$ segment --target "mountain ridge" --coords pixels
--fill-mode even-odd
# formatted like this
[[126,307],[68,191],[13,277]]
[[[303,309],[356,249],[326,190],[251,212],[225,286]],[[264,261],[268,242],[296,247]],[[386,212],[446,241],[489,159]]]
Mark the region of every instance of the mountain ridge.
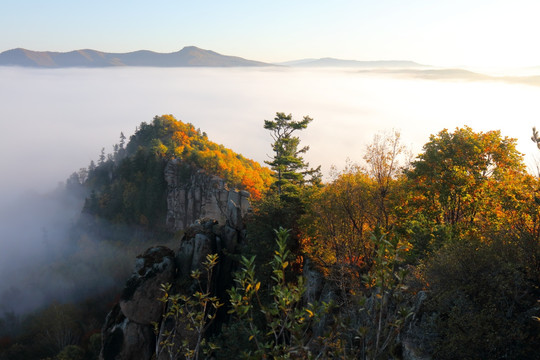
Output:
[[403,60],[379,60],[371,61],[349,60],[340,59],[329,57],[322,58],[312,58],[293,60],[279,63],[277,65],[297,67],[350,67],[354,68],[377,67],[398,68],[427,67],[427,65],[420,64],[413,61]]
[[147,50],[141,50],[124,53],[111,53],[90,49],[83,49],[66,52],[40,51],[35,51],[22,48],[11,49],[0,53],[0,66],[15,66],[49,68],[80,67],[109,67],[122,66],[165,67],[233,67],[256,66],[271,66],[273,64],[250,60],[235,56],[223,55],[213,51],[203,49],[193,46],[187,46],[176,52],[168,53],[160,53]]
[[272,66],[301,67],[384,68],[418,68],[427,66],[412,61],[402,60],[389,60],[367,61],[338,59],[329,57],[302,59],[276,63],[271,63],[251,60],[236,56],[224,55],[211,50],[202,49],[195,46],[187,46],[178,51],[167,53],[161,53],[148,50],[139,50],[123,53],[107,52],[91,49],[82,49],[65,52],[49,51],[36,51],[23,48],[10,49],[0,53],[0,66],[15,66],[45,68],[57,68],[80,67],[88,68],[133,66],[146,67],[249,67]]

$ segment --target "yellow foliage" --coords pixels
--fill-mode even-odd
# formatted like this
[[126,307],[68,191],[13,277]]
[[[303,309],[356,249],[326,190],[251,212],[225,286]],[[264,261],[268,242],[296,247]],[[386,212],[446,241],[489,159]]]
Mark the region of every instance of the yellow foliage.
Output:
[[190,124],[186,124],[170,115],[164,115],[156,119],[162,122],[165,133],[157,150],[161,154],[167,153],[169,157],[191,162],[209,172],[223,178],[232,186],[241,188],[249,192],[254,199],[259,199],[272,183],[272,174],[271,170],[250,159],[244,157],[223,146],[210,141]]

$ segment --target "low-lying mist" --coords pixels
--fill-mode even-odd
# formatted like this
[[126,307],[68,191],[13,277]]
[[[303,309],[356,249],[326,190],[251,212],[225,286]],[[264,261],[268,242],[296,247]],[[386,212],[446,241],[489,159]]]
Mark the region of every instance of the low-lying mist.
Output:
[[84,198],[79,194],[67,191],[62,185],[46,194],[29,191],[2,205],[0,215],[0,232],[2,239],[0,270],[0,320],[4,313],[23,314],[55,301],[61,303],[79,301],[92,296],[99,296],[102,292],[119,289],[132,269],[135,256],[148,247],[148,243],[134,240],[123,243],[80,231],[77,222],[80,216]]
[[[430,80],[398,77],[348,70],[268,68],[190,68],[168,69],[136,68],[46,70],[0,67],[0,155],[2,170],[0,181],[0,311],[27,312],[53,300],[64,301],[72,299],[74,294],[84,294],[106,288],[116,281],[112,275],[108,278],[107,260],[116,249],[110,249],[90,238],[81,239],[75,244],[68,240],[70,228],[79,216],[83,201],[83,197],[60,195],[61,182],[99,156],[101,149],[111,152],[122,131],[128,138],[142,121],[150,122],[155,115],[170,114],[205,131],[210,139],[259,162],[269,159],[271,138],[263,128],[263,119],[272,119],[277,111],[291,113],[298,119],[307,114],[315,119],[300,135],[303,144],[311,146],[306,158],[312,166],[321,165],[326,176],[332,164],[342,168],[346,161],[361,162],[365,147],[377,132],[395,129],[401,131],[403,142],[417,154],[430,135],[444,129],[467,125],[478,131],[501,129],[503,135],[518,138],[521,151],[528,154],[527,163],[532,164],[536,149],[529,139],[532,126],[540,126],[539,87],[488,81]],[[132,264],[126,259],[126,272]]]

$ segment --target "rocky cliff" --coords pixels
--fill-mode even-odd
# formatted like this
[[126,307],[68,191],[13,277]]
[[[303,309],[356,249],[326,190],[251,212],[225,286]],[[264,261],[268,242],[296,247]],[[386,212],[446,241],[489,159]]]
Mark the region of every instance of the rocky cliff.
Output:
[[160,284],[170,282],[174,279],[176,272],[175,256],[172,250],[164,247],[157,247],[148,250],[137,258],[135,267],[132,275],[127,282],[119,301],[108,315],[102,333],[102,347],[100,358],[105,360],[120,359],[150,359],[152,355],[155,344],[152,322],[160,321],[163,309],[157,299],[162,295],[160,291]]
[[[211,295],[223,300],[228,298],[227,290],[233,285],[233,273],[237,267],[234,258],[238,255],[239,245],[246,237],[243,218],[249,211],[249,193],[228,188],[224,180],[183,164],[177,160],[171,160],[165,168],[165,177],[167,184],[167,224],[173,231],[184,230],[184,235],[175,250],[164,247],[153,247],[137,257],[132,275],[127,281],[118,303],[108,315],[102,331],[102,347],[100,356],[101,360],[164,359],[169,355],[165,352],[159,352],[160,334],[174,330],[181,337],[174,340],[177,345],[183,341],[192,342],[193,333],[186,330],[186,324],[180,321],[172,322],[166,319],[167,305],[157,300],[163,296],[162,284],[171,284],[170,293],[189,297],[196,291],[195,282],[190,276],[194,270],[203,270],[203,264],[208,254],[218,254],[219,258],[210,283]],[[306,303],[340,303],[340,290],[334,282],[328,280],[313,262],[306,258],[303,269],[306,288],[304,299]],[[415,315],[406,322],[398,338],[402,358],[407,360],[430,359],[421,352],[425,335],[419,327]],[[374,323],[373,315],[378,302],[376,293],[365,295],[364,311],[359,312],[356,307],[340,313],[356,326],[367,326]],[[311,329],[314,339],[325,336],[327,330],[336,326],[333,312],[324,315]],[[423,293],[416,301],[413,311],[416,315],[425,297]],[[216,319],[218,324],[226,321],[226,310],[222,310]],[[318,349],[315,341],[311,346]]]
[[[157,338],[154,332],[154,322],[160,328],[170,325],[163,323],[163,315],[166,310],[165,305],[157,300],[163,296],[161,284],[172,284],[171,292],[190,296],[193,290],[193,281],[190,277],[191,271],[200,269],[207,254],[218,253],[219,261],[210,286],[213,294],[221,298],[227,297],[225,290],[231,286],[234,261],[228,256],[235,252],[239,240],[244,236],[243,232],[226,225],[221,225],[215,220],[199,221],[187,228],[176,252],[166,247],[153,247],[137,257],[132,275],[127,281],[119,301],[108,315],[102,331],[102,346],[100,360],[139,360],[150,359],[155,355]],[[157,359],[165,359],[167,354],[163,352]],[[180,328],[177,333],[185,334],[184,329]],[[190,340],[187,334],[182,340]]]
[[[208,254],[218,254],[219,261],[213,277],[211,286],[213,294],[221,298],[226,298],[226,289],[232,285],[232,276],[235,262],[229,257],[236,252],[238,244],[245,236],[243,219],[249,210],[249,193],[228,188],[224,180],[218,177],[209,175],[202,171],[188,167],[176,160],[171,160],[165,168],[165,177],[167,184],[167,224],[173,231],[184,230],[184,235],[175,251],[162,246],[151,248],[137,257],[132,275],[127,281],[119,301],[108,315],[102,331],[102,346],[100,359],[106,360],[151,359],[155,354],[156,346],[155,323],[160,327],[166,326],[162,322],[166,307],[157,299],[163,296],[161,284],[171,284],[173,292],[191,295],[193,282],[190,276],[192,271],[200,269]],[[156,358],[161,359],[164,353]]]
[[165,178],[167,185],[167,226],[174,231],[183,230],[198,219],[206,218],[215,219],[221,224],[227,224],[236,229],[242,229],[242,219],[250,209],[249,199],[251,195],[247,192],[234,189],[229,189],[225,181],[219,177],[209,175],[202,170],[184,166],[181,161],[174,159],[169,161],[165,169]]

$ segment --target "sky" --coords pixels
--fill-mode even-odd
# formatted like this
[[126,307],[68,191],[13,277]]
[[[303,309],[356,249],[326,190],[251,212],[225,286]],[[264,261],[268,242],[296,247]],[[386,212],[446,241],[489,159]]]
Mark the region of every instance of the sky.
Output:
[[40,51],[67,51],[86,48],[110,52],[126,52],[144,49],[160,52],[174,52],[191,45],[229,55],[267,62],[276,62],[307,58],[329,57],[360,60],[410,60],[429,65],[502,68],[540,66],[540,47],[536,46],[540,27],[540,2],[536,0],[457,0],[449,1],[417,0],[312,0],[308,1],[290,0],[257,1],[251,0],[204,0],[200,1],[168,0],[103,0],[83,1],[61,0],[2,0],[0,17],[0,52],[19,47]]

